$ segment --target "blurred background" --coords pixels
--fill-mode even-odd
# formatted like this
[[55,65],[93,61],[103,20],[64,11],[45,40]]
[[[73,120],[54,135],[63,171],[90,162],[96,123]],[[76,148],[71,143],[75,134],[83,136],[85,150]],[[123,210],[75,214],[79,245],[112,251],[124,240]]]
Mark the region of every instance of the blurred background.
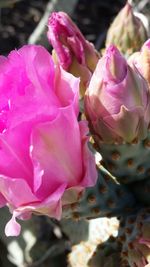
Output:
[[[98,46],[102,42],[105,37],[106,31],[111,22],[114,17],[123,6],[127,0],[104,0],[78,0],[50,0],[52,1],[44,0],[0,0],[0,54],[8,54],[10,50],[20,47],[24,44],[29,43],[27,42],[34,43],[40,42],[46,46],[48,45],[46,38],[40,36],[41,32],[45,27],[49,13],[55,10],[63,10],[71,15],[71,16],[88,40],[91,41]],[[39,25],[38,31],[39,32],[35,31]],[[42,18],[43,26],[40,22]]]
[[[126,2],[126,0],[92,0],[94,1],[86,0],[19,0],[0,0],[0,54],[8,54],[10,50],[20,47],[24,44],[29,43],[40,43],[48,47],[48,43],[46,37],[43,33],[43,31],[46,31],[46,23],[49,15],[52,11],[57,10],[55,11],[63,10],[69,14],[76,23],[88,40],[94,43],[98,48],[103,44],[106,34],[107,29],[115,16],[124,5]],[[150,12],[150,0],[133,0],[132,3],[137,11],[142,12],[148,16]]]

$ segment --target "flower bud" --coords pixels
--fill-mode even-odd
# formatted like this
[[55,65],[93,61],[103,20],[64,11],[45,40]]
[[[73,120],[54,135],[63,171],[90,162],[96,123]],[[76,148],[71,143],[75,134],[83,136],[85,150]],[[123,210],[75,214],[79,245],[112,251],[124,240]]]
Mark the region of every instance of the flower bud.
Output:
[[138,51],[147,38],[147,33],[143,23],[140,18],[134,15],[133,10],[131,5],[127,2],[125,6],[119,13],[114,20],[108,31],[106,42],[106,46],[113,44],[117,46],[119,50],[127,56],[131,55],[133,52]]
[[63,68],[77,77],[81,77],[80,89],[81,87],[81,95],[83,95],[91,76],[95,68],[99,58],[99,55],[92,44],[86,40],[78,28],[67,14],[63,12],[53,12],[49,19],[48,26],[48,38],[54,49],[55,61],[58,61]]
[[134,267],[134,266],[141,267],[149,267],[150,265],[150,214],[148,210],[146,208],[145,210],[141,210],[137,216],[133,228],[133,230],[130,236],[129,244],[126,244],[128,249],[127,250],[127,254],[126,258],[129,264],[129,266]]
[[92,131],[96,142],[103,141],[107,143],[112,143],[117,140],[123,140],[127,142],[130,142],[136,138],[143,139],[146,137],[148,124],[150,119],[149,117],[150,108],[149,102],[150,98],[147,84],[144,78],[140,74],[137,69],[133,70],[131,68],[115,46],[108,47],[104,56],[99,61],[91,79],[89,86],[86,92],[85,101],[85,109],[87,117],[89,120]]
[[140,52],[137,52],[130,56],[128,60],[129,64],[133,67],[135,65],[136,67],[146,80],[150,87],[150,39],[148,39],[144,44],[142,47]]

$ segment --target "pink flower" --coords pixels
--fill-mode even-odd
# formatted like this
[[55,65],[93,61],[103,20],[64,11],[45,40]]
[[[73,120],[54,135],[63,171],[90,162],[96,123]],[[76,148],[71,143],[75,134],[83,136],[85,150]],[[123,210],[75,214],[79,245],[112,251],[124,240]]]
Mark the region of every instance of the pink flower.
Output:
[[96,139],[110,143],[111,143],[117,140],[122,140],[129,142],[136,138],[144,139],[147,133],[147,127],[150,120],[149,116],[150,106],[150,98],[147,84],[140,74],[137,69],[133,70],[128,66],[126,61],[114,46],[110,46],[106,51],[106,53],[99,62],[93,75],[86,93],[85,102],[85,107],[87,116],[90,122],[93,133]]
[[78,28],[67,14],[63,12],[53,12],[49,18],[48,27],[48,38],[54,49],[53,54],[55,61],[58,61],[63,68],[77,77],[81,78],[80,88],[81,90],[81,95],[83,96],[87,85],[95,68],[97,63],[100,56],[98,52],[97,52],[92,44],[86,40]]
[[20,231],[20,226],[16,221],[16,217],[22,219],[26,219],[30,217],[32,213],[43,214],[60,219],[62,206],[64,204],[73,202],[76,198],[79,192],[86,187],[94,185],[96,181],[96,172],[94,159],[87,145],[88,138],[87,136],[88,130],[86,121],[78,122],[77,117],[79,109],[78,104],[78,96],[79,80],[68,73],[58,66],[55,66],[50,55],[43,47],[31,45],[32,46],[25,46],[17,51],[12,51],[7,58],[1,57],[0,60],[0,206],[8,205],[13,214],[12,218],[6,226],[6,235],[18,235]]
[[137,52],[130,56],[130,59],[129,57],[128,61],[132,68],[136,67],[146,80],[148,82],[149,88],[150,86],[150,39],[148,39],[144,44],[142,47],[140,52]]

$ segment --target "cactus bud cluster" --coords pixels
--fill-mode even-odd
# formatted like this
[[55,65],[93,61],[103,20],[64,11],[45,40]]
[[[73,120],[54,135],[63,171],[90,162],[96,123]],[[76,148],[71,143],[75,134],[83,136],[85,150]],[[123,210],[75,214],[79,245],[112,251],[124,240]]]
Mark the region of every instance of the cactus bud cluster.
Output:
[[[97,151],[101,153],[102,159],[97,166],[98,177],[97,182],[93,187],[85,189],[79,196],[74,203],[63,206],[63,217],[79,220],[84,218],[89,219],[107,216],[121,216],[121,220],[119,234],[115,243],[107,242],[102,245],[100,244],[93,255],[93,247],[86,243],[81,243],[69,257],[70,266],[99,267],[130,267],[146,267],[150,266],[150,218],[148,208],[145,212],[143,208],[150,203],[149,192],[150,178],[150,135],[149,131],[150,119],[150,40],[146,41],[147,37],[147,33],[142,22],[134,13],[131,6],[128,2],[115,19],[110,28],[107,35],[105,52],[101,58],[90,43],[84,38],[80,31],[67,15],[62,12],[52,14],[48,24],[48,37],[54,49],[53,56],[56,63],[61,65],[64,69],[81,78],[80,87],[80,93],[84,101],[84,114],[89,122],[90,132],[92,136],[92,144]],[[82,258],[83,253],[89,260],[83,263]],[[78,260],[74,257],[74,255],[78,255]]]
[[83,96],[85,92],[86,88],[100,56],[98,52],[95,49],[92,43],[88,42],[84,37],[78,28],[73,22],[68,15],[63,12],[54,12],[51,16],[48,23],[48,38],[54,49],[53,54],[55,61],[58,61],[63,68],[77,77],[81,77],[80,88],[80,95]]

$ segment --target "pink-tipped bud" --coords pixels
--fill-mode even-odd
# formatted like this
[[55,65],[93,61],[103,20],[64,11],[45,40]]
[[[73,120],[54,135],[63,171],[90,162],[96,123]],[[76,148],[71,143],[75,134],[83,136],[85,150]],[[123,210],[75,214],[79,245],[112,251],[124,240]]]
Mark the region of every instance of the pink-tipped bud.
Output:
[[134,15],[133,10],[131,5],[127,2],[125,6],[119,13],[114,20],[108,31],[106,41],[106,46],[112,44],[116,45],[121,52],[127,56],[131,55],[133,52],[138,51],[147,38],[147,33],[143,23],[140,18]]
[[81,83],[80,85],[82,93],[84,93],[91,76],[95,68],[99,58],[99,55],[92,44],[86,40],[78,28],[67,14],[63,12],[54,12],[50,17],[48,23],[48,38],[54,49],[53,56],[54,54],[55,59],[64,69],[73,74],[77,77],[81,77]]
[[142,47],[140,52],[137,52],[130,56],[128,60],[129,64],[133,67],[136,66],[136,67],[146,80],[148,83],[150,88],[150,39],[148,39],[144,44]]
[[144,139],[147,133],[147,127],[150,120],[150,108],[149,106],[150,98],[147,84],[145,80],[140,74],[137,69],[133,70],[128,65],[124,57],[120,53],[116,47],[111,46],[106,49],[106,53],[99,61],[91,79],[89,86],[86,92],[85,101],[85,107],[87,118],[88,118],[96,141],[103,141],[110,144],[116,140],[122,140],[129,142],[136,138]]

